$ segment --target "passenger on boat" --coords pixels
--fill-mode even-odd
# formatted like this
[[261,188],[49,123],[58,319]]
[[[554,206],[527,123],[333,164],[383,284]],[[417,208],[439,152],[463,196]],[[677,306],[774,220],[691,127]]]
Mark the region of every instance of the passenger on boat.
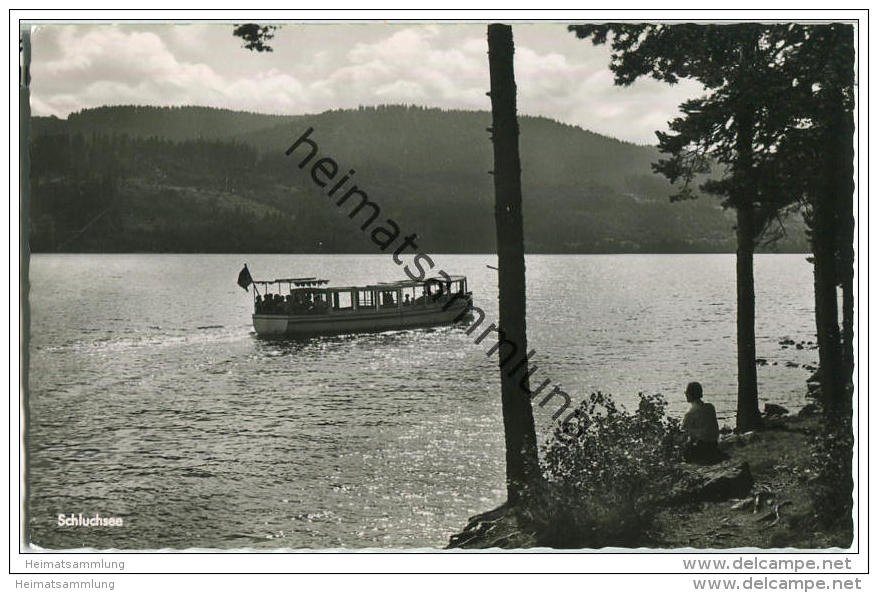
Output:
[[412,304],[411,299],[409,294],[406,294],[404,300],[404,306],[409,306]]

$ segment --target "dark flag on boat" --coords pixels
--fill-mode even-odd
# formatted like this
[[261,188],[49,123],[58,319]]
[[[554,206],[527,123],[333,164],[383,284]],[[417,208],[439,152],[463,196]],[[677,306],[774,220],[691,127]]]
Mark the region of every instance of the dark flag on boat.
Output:
[[240,272],[238,278],[237,283],[240,287],[249,292],[249,285],[253,283],[253,280],[249,271],[246,264]]

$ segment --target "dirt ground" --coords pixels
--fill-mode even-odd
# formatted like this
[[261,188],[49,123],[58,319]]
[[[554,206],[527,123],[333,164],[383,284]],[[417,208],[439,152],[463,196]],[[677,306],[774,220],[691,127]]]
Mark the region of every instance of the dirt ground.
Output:
[[741,547],[772,548],[821,549],[850,546],[851,534],[837,531],[825,532],[820,530],[815,520],[809,489],[813,476],[809,469],[810,435],[819,429],[819,417],[789,417],[771,422],[765,430],[733,437],[721,445],[734,462],[748,462],[754,481],[751,497],[719,502],[704,502],[663,510],[649,536],[653,546],[663,548],[723,549]]

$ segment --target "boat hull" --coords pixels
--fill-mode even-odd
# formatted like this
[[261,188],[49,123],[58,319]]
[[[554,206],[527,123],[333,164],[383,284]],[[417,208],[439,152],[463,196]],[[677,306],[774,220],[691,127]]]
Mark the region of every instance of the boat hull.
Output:
[[383,331],[451,324],[468,316],[471,310],[467,299],[460,299],[445,305],[447,309],[438,306],[420,307],[416,306],[391,309],[377,309],[342,311],[335,311],[325,314],[292,315],[284,314],[253,314],[254,329],[259,336],[287,336],[300,337]]

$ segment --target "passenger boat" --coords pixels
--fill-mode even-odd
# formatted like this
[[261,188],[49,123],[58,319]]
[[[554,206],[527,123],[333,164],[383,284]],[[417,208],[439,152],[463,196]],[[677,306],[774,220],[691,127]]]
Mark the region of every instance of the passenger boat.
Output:
[[266,280],[250,280],[254,285],[254,303],[253,326],[258,336],[304,336],[327,335],[393,330],[449,324],[470,317],[472,294],[468,291],[466,276],[451,276],[439,278],[429,278],[419,282],[407,280],[363,286],[331,287],[326,280],[313,277]]

